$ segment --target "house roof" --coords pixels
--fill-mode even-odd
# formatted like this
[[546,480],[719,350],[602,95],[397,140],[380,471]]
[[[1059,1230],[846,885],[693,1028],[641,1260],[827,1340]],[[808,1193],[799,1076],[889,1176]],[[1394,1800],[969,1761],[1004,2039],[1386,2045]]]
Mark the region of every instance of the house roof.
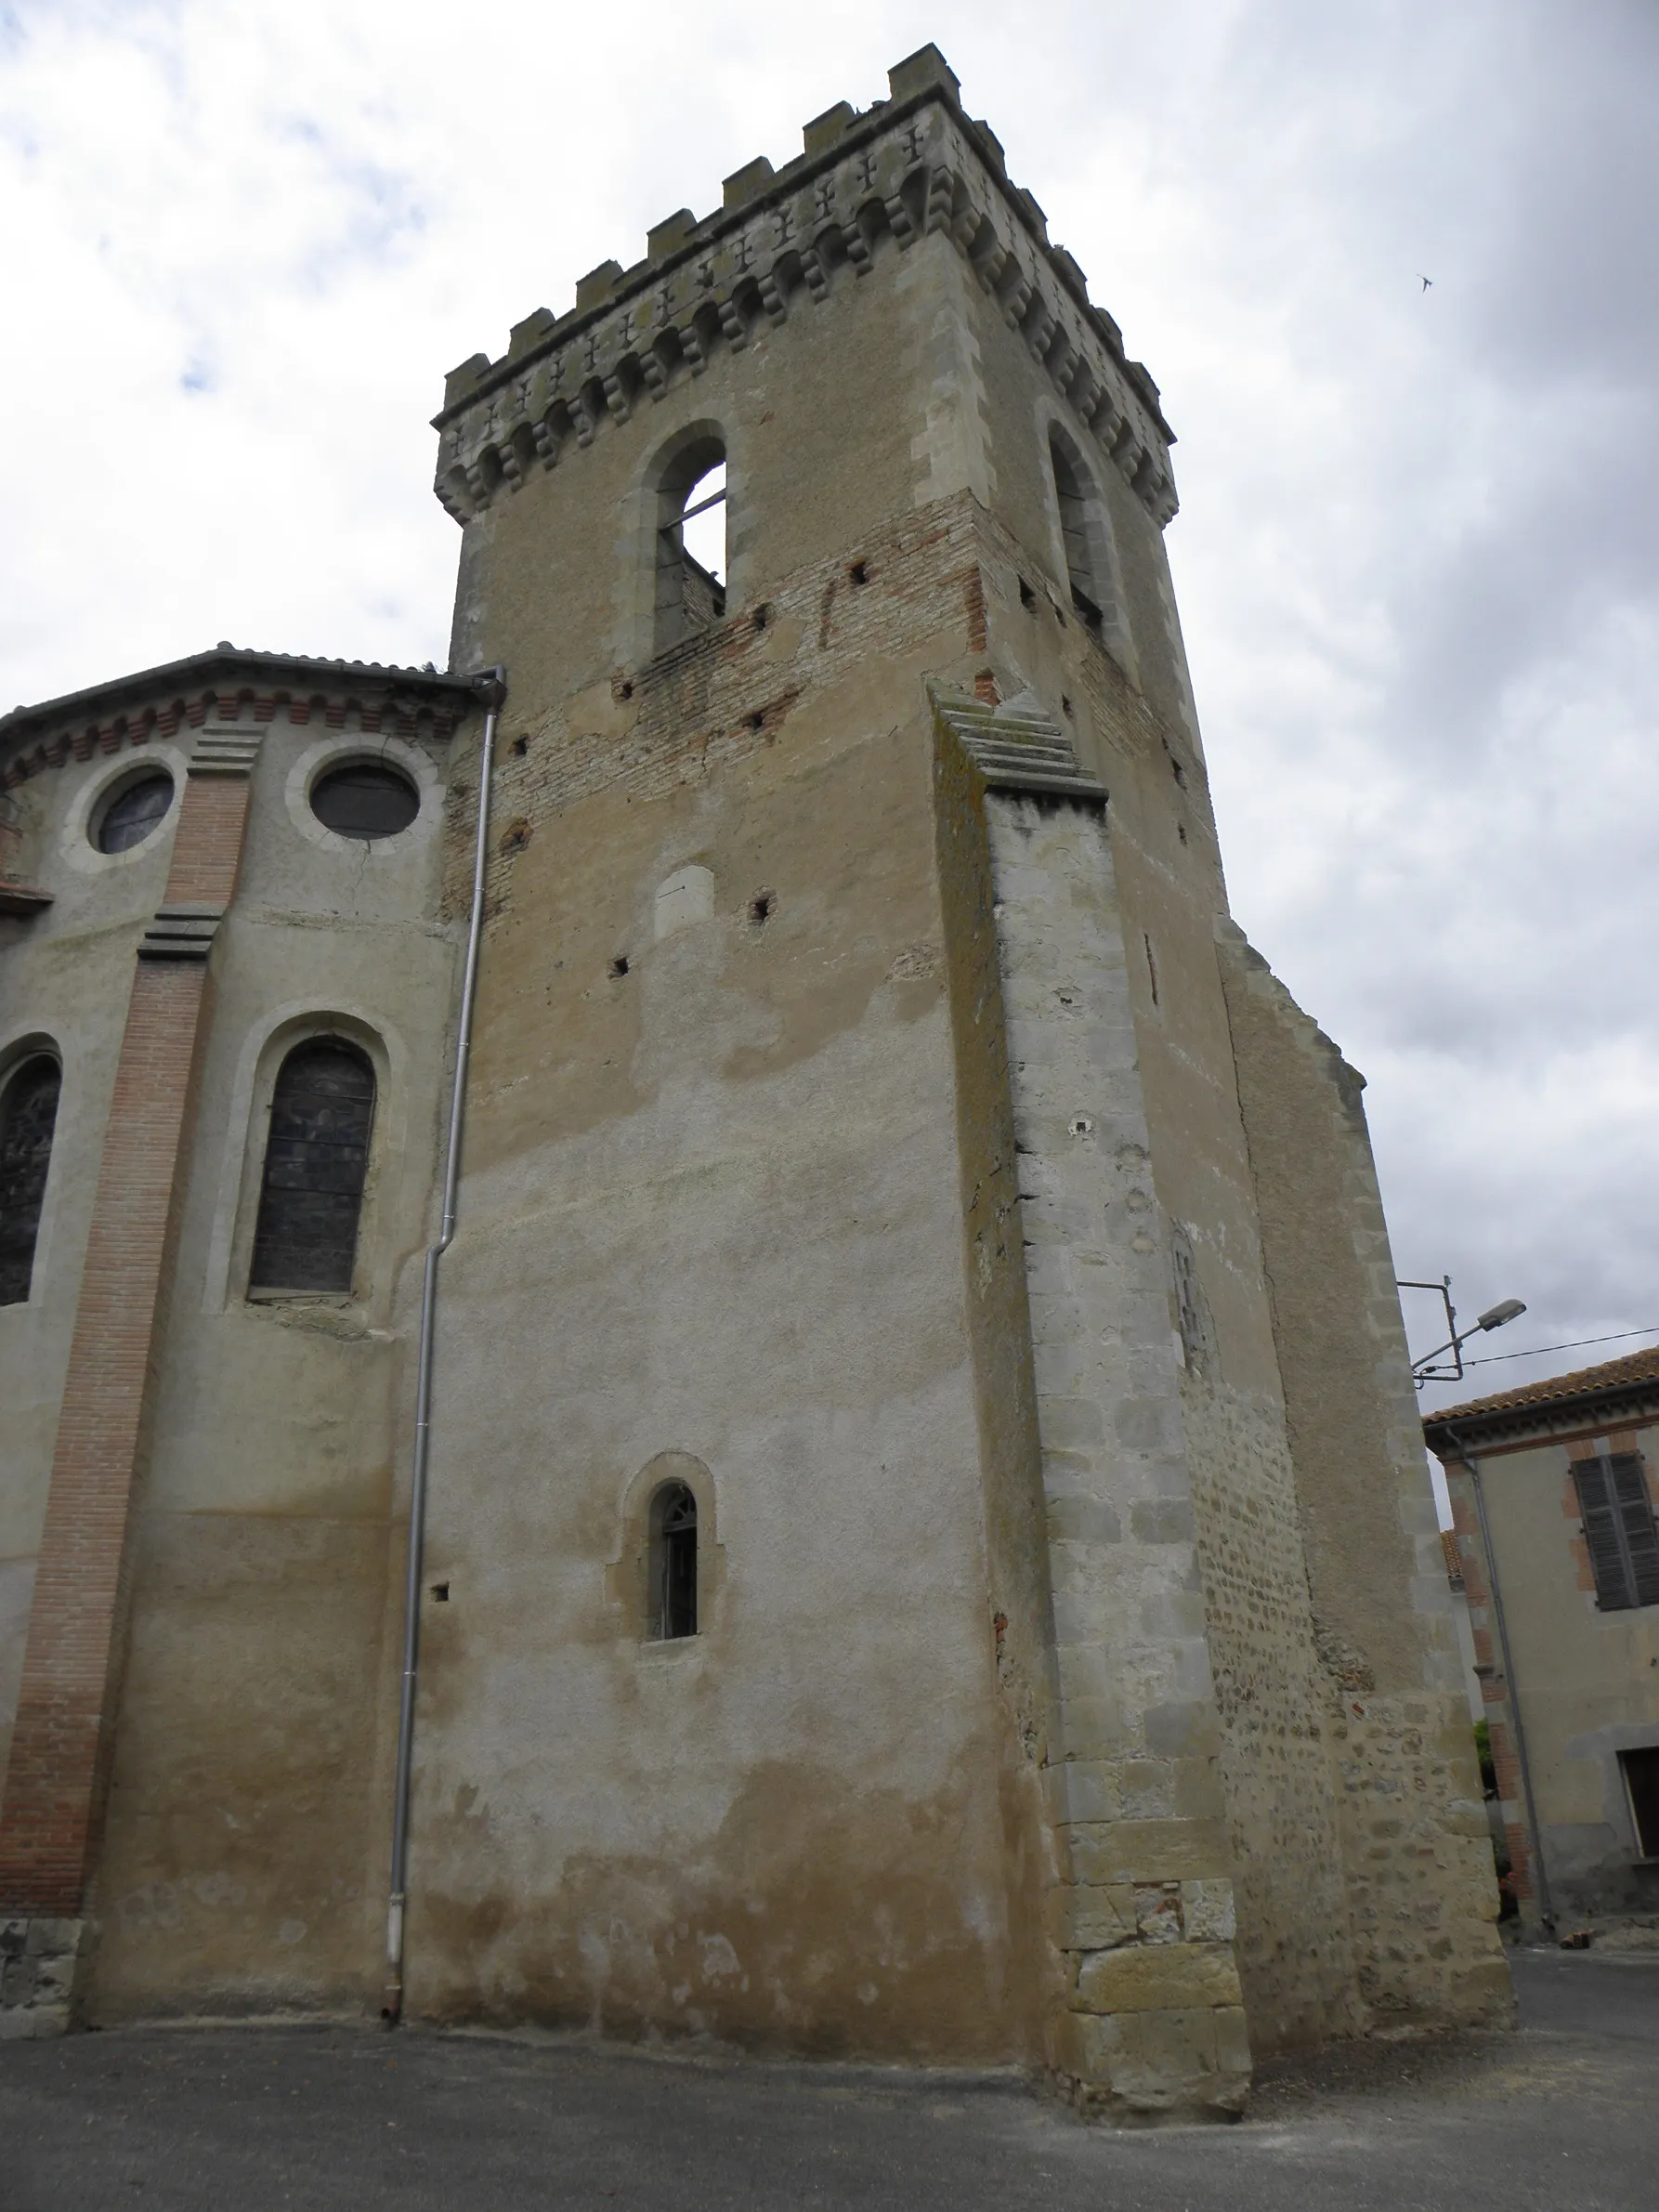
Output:
[[1631,1402],[1659,1396],[1659,1344],[1613,1360],[1441,1409],[1424,1418],[1423,1427],[1431,1447],[1435,1446],[1437,1431],[1447,1445],[1456,1441],[1443,1433],[1448,1423],[1462,1431],[1472,1425],[1491,1432],[1561,1425],[1564,1416],[1582,1416],[1604,1405],[1611,1410],[1626,1410]]

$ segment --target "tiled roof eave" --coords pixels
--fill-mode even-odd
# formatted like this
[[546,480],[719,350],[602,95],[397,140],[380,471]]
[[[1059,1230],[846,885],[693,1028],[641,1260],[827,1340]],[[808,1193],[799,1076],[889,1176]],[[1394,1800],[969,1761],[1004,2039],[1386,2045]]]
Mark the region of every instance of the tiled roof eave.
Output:
[[1423,1430],[1429,1447],[1438,1453],[1443,1444],[1455,1454],[1459,1442],[1509,1442],[1532,1437],[1542,1443],[1561,1433],[1581,1433],[1592,1420],[1627,1423],[1634,1418],[1659,1418],[1659,1376],[1585,1388],[1552,1398],[1513,1404],[1477,1401],[1468,1407],[1451,1407],[1424,1418]]

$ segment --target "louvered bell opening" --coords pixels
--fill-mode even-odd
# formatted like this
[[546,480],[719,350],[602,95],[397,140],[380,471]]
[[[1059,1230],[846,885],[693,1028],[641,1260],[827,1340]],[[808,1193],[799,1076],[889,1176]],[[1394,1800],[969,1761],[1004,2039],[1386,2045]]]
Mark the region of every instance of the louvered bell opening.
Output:
[[1609,1611],[1659,1603],[1659,1536],[1643,1463],[1638,1454],[1615,1454],[1575,1462],[1574,1473],[1599,1608]]

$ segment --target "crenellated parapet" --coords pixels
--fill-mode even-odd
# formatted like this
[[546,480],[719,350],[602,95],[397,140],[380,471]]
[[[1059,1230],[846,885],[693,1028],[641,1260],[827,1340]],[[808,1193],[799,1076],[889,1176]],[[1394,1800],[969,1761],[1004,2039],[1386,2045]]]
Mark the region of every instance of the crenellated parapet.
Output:
[[803,154],[778,171],[762,157],[725,179],[722,208],[699,221],[684,209],[649,231],[646,256],[627,269],[610,260],[578,281],[575,307],[560,318],[542,308],[514,327],[503,359],[476,355],[447,377],[435,490],[451,515],[465,523],[539,468],[549,469],[684,378],[700,376],[718,347],[743,348],[759,330],[827,308],[889,247],[904,252],[930,232],[947,237],[1160,528],[1177,512],[1169,451],[1174,440],[1147,371],[1125,358],[1117,324],[1089,300],[1085,275],[1066,250],[1050,243],[1043,211],[1031,194],[1009,181],[999,140],[960,109],[955,74],[931,45],[889,72],[890,98],[860,114],[843,101],[804,127]]

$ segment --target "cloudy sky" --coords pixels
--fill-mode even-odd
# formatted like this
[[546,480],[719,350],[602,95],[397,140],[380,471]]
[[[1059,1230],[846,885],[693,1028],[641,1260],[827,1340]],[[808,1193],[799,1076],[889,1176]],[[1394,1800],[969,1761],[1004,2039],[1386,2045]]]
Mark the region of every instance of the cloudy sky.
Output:
[[[647,226],[685,203],[705,212],[744,161],[798,151],[800,124],[843,96],[861,107],[885,92],[885,67],[933,37],[1164,390],[1184,508],[1169,532],[1237,916],[1296,992],[1364,1071],[1401,1274],[1453,1279],[1466,1315],[1511,1294],[1531,1307],[1489,1354],[1659,1326],[1659,1054],[1652,957],[1659,902],[1659,458],[1652,363],[1659,336],[1659,7],[1643,0],[1113,0],[760,10],[724,0],[606,8],[469,0],[0,0],[0,207],[9,434],[0,509],[0,700],[27,702],[229,638],[242,645],[442,665],[458,534],[428,491],[442,373],[541,303],[562,310],[588,267],[640,253]],[[1616,1355],[1635,1340],[1475,1368],[1483,1390]],[[1419,1349],[1437,1336],[1426,1301],[1409,1312]]]

